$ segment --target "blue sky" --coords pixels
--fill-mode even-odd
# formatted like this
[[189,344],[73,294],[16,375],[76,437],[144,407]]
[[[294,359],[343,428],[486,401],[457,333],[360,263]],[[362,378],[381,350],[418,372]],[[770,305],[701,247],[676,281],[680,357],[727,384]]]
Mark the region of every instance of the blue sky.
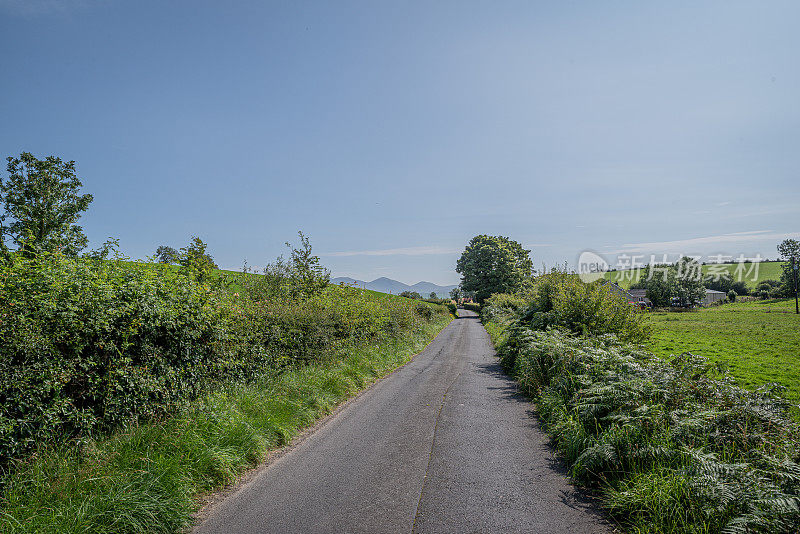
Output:
[[575,263],[581,250],[599,251],[613,263],[615,254],[683,253],[776,256],[776,243],[800,232],[800,39],[798,2],[201,2],[0,0],[1,146],[4,157],[25,151],[75,160],[85,187],[96,198],[82,222],[93,245],[115,236],[130,257],[149,256],[159,244],[183,245],[196,233],[222,266],[262,265],[284,251],[283,243],[303,229],[334,274],[370,280],[383,275],[406,282],[457,283],[454,263],[470,237],[480,233],[507,235],[531,248],[535,264]]

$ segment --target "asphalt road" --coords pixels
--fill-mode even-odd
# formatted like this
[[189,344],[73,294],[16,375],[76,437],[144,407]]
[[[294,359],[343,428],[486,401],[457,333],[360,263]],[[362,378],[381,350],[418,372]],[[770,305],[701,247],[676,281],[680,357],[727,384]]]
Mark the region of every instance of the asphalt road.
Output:
[[473,313],[461,311],[462,317],[448,325],[431,344],[410,363],[378,383],[300,443],[229,496],[216,504],[194,530],[197,534],[280,533],[375,533],[522,532],[582,534],[611,532],[591,502],[569,485],[532,413],[530,403],[518,393],[513,382],[502,372],[485,330]]

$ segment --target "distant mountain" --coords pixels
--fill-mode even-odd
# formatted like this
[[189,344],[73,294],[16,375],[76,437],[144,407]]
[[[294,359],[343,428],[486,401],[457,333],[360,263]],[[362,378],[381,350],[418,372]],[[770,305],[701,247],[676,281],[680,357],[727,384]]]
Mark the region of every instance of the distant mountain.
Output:
[[427,298],[431,292],[435,292],[439,298],[448,298],[451,290],[458,285],[441,286],[425,281],[421,281],[413,285],[408,285],[398,281],[384,277],[368,282],[347,277],[332,278],[331,283],[338,284],[342,283],[356,287],[360,287],[375,291],[393,294],[398,294],[404,291],[415,291]]

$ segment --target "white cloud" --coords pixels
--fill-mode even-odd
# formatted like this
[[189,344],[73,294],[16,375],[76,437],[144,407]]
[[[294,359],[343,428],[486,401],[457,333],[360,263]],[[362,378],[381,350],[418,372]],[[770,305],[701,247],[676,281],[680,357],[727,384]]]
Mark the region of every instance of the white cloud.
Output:
[[649,251],[666,253],[673,252],[683,253],[709,249],[711,247],[719,247],[725,244],[735,244],[759,241],[771,241],[777,243],[784,239],[800,237],[800,233],[780,233],[769,230],[756,230],[724,234],[714,236],[700,237],[681,240],[634,243],[623,244],[618,250],[604,252],[608,254],[618,254]]
[[432,246],[423,246],[419,247],[412,247],[388,249],[353,251],[344,251],[321,253],[320,256],[325,257],[371,256],[387,256],[398,255],[411,256],[434,255],[453,254],[461,252],[461,250],[452,248]]

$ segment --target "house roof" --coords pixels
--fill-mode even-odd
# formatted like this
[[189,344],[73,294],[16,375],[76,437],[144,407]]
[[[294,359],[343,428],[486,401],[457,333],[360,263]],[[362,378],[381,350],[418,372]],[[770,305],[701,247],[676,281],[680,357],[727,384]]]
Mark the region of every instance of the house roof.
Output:
[[706,294],[725,294],[725,292],[711,289],[706,289]]

